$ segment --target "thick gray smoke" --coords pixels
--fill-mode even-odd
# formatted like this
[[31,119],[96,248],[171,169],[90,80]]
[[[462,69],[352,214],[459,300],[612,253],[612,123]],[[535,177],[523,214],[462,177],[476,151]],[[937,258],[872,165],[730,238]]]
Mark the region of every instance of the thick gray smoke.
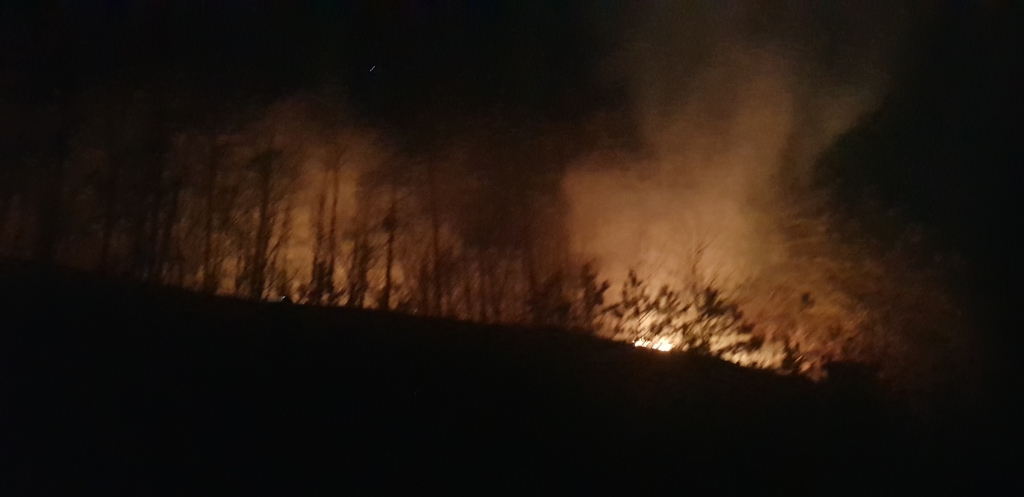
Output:
[[777,249],[768,242],[773,231],[769,208],[783,186],[806,183],[818,154],[859,118],[875,108],[885,92],[888,70],[886,62],[898,49],[899,30],[904,21],[893,9],[864,13],[855,8],[804,3],[765,6],[755,2],[682,4],[658,1],[631,14],[632,21],[620,49],[606,65],[609,79],[628,88],[634,117],[642,138],[642,158],[616,159],[600,153],[580,161],[565,180],[565,188],[575,207],[577,248],[607,261],[613,267],[643,262],[667,270],[694,246],[707,244],[708,261],[716,270],[742,277],[753,275]]
[[806,202],[817,156],[881,102],[891,81],[893,62],[902,55],[913,25],[910,12],[894,7],[814,2],[771,3],[749,2],[690,3],[649,2],[628,15],[619,50],[606,62],[608,83],[626,88],[641,140],[640,151],[598,151],[572,165],[562,185],[571,206],[574,248],[579,254],[602,261],[607,276],[617,283],[631,267],[656,285],[695,278],[714,283],[742,301],[769,339],[783,337],[803,348],[836,358],[838,351],[825,351],[823,334],[853,333],[867,321],[864,311],[835,273],[845,262],[842,249],[828,236],[829,225],[800,217],[798,206]]

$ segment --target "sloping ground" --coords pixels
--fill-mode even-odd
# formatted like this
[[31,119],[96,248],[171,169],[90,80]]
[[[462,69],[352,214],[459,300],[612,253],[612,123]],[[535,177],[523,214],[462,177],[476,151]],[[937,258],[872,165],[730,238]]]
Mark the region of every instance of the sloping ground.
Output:
[[584,488],[603,489],[613,483],[668,489],[692,487],[694,481],[712,482],[726,489],[751,486],[820,492],[866,484],[970,482],[978,473],[963,464],[975,455],[957,453],[927,436],[862,383],[820,385],[685,354],[664,354],[558,331],[489,327],[372,312],[238,301],[9,264],[0,266],[0,316],[4,397],[2,437],[13,495],[55,489],[148,494],[158,491],[309,493],[314,491],[477,486],[484,490]]

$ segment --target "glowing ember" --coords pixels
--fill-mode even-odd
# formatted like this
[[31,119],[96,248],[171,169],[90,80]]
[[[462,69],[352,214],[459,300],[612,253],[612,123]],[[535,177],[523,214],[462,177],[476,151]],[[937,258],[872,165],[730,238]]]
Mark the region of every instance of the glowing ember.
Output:
[[661,338],[655,340],[641,339],[634,340],[633,344],[637,347],[651,348],[652,349],[664,352],[668,352],[674,348],[674,344],[665,339]]

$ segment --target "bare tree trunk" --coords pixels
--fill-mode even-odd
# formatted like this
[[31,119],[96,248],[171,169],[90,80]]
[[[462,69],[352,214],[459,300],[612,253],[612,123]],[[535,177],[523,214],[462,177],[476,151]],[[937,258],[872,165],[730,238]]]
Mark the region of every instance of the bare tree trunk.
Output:
[[[6,249],[4,241],[9,240],[5,236],[11,201],[12,193],[6,190],[10,182],[4,170],[0,170],[0,175],[4,175],[0,179],[0,254]],[[0,167],[5,167],[5,165],[0,165]]]
[[462,311],[463,315],[459,317],[466,320],[473,320],[476,307],[476,303],[475,299],[477,296],[474,290],[475,278],[475,271],[473,271],[473,257],[471,252],[464,252],[461,257],[463,270],[461,271],[460,278],[462,283],[463,305]]
[[438,208],[438,201],[436,183],[435,164],[430,164],[428,168],[428,181],[430,210],[431,248],[431,257],[432,261],[431,270],[431,305],[430,314],[438,316],[442,315],[441,288],[441,273],[440,234],[440,222]]
[[160,219],[163,210],[165,197],[165,190],[163,182],[163,176],[164,170],[162,157],[155,157],[157,163],[154,167],[151,179],[153,190],[153,198],[149,215],[147,239],[144,246],[143,270],[145,278],[150,281],[156,281],[159,277],[159,271],[157,259],[162,224]]
[[385,278],[384,285],[382,290],[381,303],[380,307],[385,310],[391,310],[392,276],[392,271],[394,260],[394,248],[397,226],[397,200],[395,190],[396,186],[392,177],[390,188],[390,203],[388,213],[384,220],[383,226],[387,233],[387,237],[385,251]]
[[426,315],[430,315],[432,298],[431,295],[431,286],[432,288],[429,256],[423,258],[420,262],[419,266],[418,291],[418,310],[420,314]]
[[527,299],[526,303],[530,314],[529,318],[534,325],[541,324],[542,318],[542,297],[540,294],[540,285],[539,281],[537,263],[534,252],[534,246],[531,217],[532,213],[525,209],[522,216],[524,220],[523,238],[523,262],[525,269],[527,280]]
[[327,278],[326,256],[325,252],[327,244],[325,239],[326,233],[324,223],[325,214],[326,191],[322,190],[318,196],[317,207],[312,224],[314,233],[313,253],[310,280],[305,297],[308,302],[316,304],[322,304],[325,298],[329,298]]
[[336,163],[331,172],[333,172],[333,178],[330,183],[331,205],[331,213],[328,232],[326,262],[326,276],[325,274],[327,296],[331,305],[337,305],[341,297],[336,290],[335,284],[335,280],[337,261],[337,251],[338,199],[340,191],[339,176]]
[[56,261],[57,251],[62,233],[64,192],[66,177],[66,161],[68,160],[70,144],[70,115],[67,96],[57,95],[55,100],[46,112],[47,116],[53,119],[52,123],[55,127],[42,157],[44,164],[45,177],[41,178],[42,182],[37,213],[39,217],[35,242],[35,256],[37,261],[45,265],[53,265]]
[[477,280],[479,289],[477,298],[478,302],[479,321],[483,323],[489,322],[488,310],[489,284],[487,276],[487,267],[485,249],[478,249],[477,255],[476,268]]
[[133,277],[138,277],[143,275],[143,265],[144,243],[146,238],[147,208],[145,204],[147,199],[143,197],[137,200],[137,201],[144,205],[129,205],[129,212],[135,213],[131,217],[132,221],[130,225],[131,229],[130,235],[131,245],[131,250],[129,260],[129,265],[130,271]]
[[218,285],[216,280],[219,276],[214,269],[214,246],[214,223],[216,210],[215,205],[215,198],[218,176],[218,160],[219,150],[214,137],[211,141],[211,153],[206,188],[206,210],[204,222],[204,232],[202,289],[205,293],[214,293]]
[[262,299],[264,295],[270,245],[270,238],[272,233],[271,192],[272,185],[271,176],[273,161],[273,156],[269,153],[257,159],[257,168],[259,196],[255,245],[249,269],[249,284],[248,293],[250,298],[257,299]]
[[362,308],[365,304],[365,297],[369,287],[368,274],[372,256],[371,249],[367,235],[364,231],[359,231],[354,238],[351,267],[348,274],[348,299],[347,304],[351,307]]
[[271,279],[267,287],[274,288],[280,296],[286,296],[291,299],[291,287],[292,279],[288,270],[287,259],[283,260],[282,250],[287,241],[291,236],[292,229],[291,220],[291,204],[286,200],[284,206],[280,209],[280,214],[275,216],[275,218],[280,217],[280,226],[274,243],[270,250],[269,263],[269,268]]
[[49,174],[43,181],[50,180],[47,184],[43,185],[39,208],[40,219],[36,242],[36,260],[45,265],[51,265],[55,263],[57,247],[60,237],[64,183],[65,183],[65,169],[66,143],[61,142],[55,145],[58,151],[55,157],[49,159],[47,170]]
[[488,273],[490,282],[489,288],[491,288],[491,318],[494,322],[498,323],[502,322],[503,316],[503,306],[507,289],[508,280],[507,269],[508,260],[502,260],[502,254],[498,254],[500,256],[493,261],[492,272]]
[[176,179],[172,188],[170,198],[170,203],[167,214],[165,215],[155,260],[155,271],[157,279],[162,278],[168,271],[170,263],[170,255],[174,229],[178,222],[178,218],[180,194],[182,188],[180,179]]
[[6,235],[16,189],[14,184],[15,180],[15,167],[20,166],[14,163],[17,156],[13,149],[0,149],[0,254],[4,254],[8,250],[12,249],[14,244],[14,239],[13,235],[9,237]]
[[[10,207],[10,198],[5,195],[0,200],[0,240],[8,240],[5,236],[8,216],[8,212]],[[0,251],[4,250],[4,246],[0,244]]]
[[100,272],[107,273],[110,269],[110,253],[113,233],[117,217],[117,202],[119,191],[121,164],[123,157],[119,154],[112,154],[110,161],[110,166],[106,176],[104,194],[104,216],[102,229],[99,268]]

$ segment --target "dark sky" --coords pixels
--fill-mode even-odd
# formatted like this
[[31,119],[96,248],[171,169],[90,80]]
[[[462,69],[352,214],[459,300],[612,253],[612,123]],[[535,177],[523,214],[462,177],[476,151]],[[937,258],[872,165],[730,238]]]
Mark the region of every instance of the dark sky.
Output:
[[847,180],[852,195],[869,186],[887,203],[903,208],[915,220],[934,230],[946,246],[956,247],[983,268],[981,285],[1002,298],[1021,293],[1014,282],[1019,275],[1019,246],[1015,239],[1020,230],[1020,193],[1024,183],[1024,157],[1021,153],[1021,79],[1017,75],[1021,64],[1019,26],[1019,8],[999,8],[992,2],[987,5],[949,5],[941,10],[901,69],[903,77],[894,87],[877,113],[842,138],[822,160],[825,173],[838,173]]
[[888,206],[899,208],[909,220],[924,227],[937,245],[962,256],[970,269],[960,288],[974,302],[976,319],[1007,368],[1005,378],[1020,378],[1016,355],[1021,346],[1019,310],[1024,303],[1024,290],[1020,283],[1024,275],[1019,238],[1024,229],[1019,213],[1024,212],[1024,156],[1022,118],[1024,107],[1020,32],[1022,3],[981,2],[965,5],[949,2],[901,70],[905,77],[893,88],[878,112],[840,139],[821,159],[822,173],[845,180],[845,198],[848,202],[869,188]]
[[358,109],[391,119],[406,119],[428,109],[467,111],[501,105],[532,115],[578,115],[600,103],[591,72],[600,53],[584,28],[583,13],[569,2],[466,2],[460,1],[238,2],[71,1],[6,3],[0,10],[5,88],[44,94],[53,89],[71,90],[114,77],[155,78],[181,78],[214,91],[275,95],[326,84],[341,85]]

